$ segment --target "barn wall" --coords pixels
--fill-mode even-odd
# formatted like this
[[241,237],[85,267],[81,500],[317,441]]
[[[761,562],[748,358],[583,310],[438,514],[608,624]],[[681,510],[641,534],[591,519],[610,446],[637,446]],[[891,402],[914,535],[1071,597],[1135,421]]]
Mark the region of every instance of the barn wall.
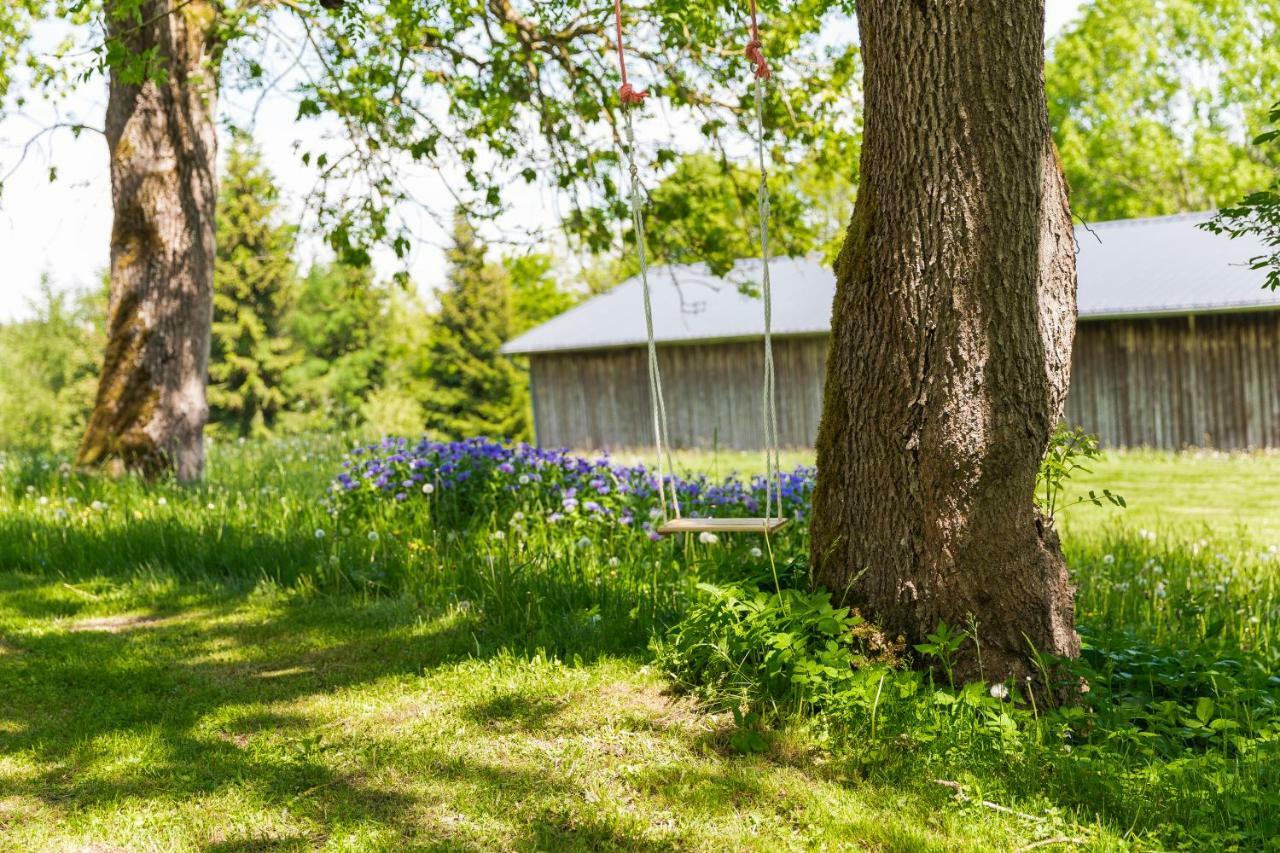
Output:
[[[1084,320],[1078,325],[1066,419],[1098,434],[1107,446],[1280,448],[1280,311],[1121,320]],[[531,358],[537,440],[544,445],[589,448],[641,447],[653,444],[644,349],[627,349],[541,355]],[[755,449],[763,446],[760,393],[763,356],[759,342],[661,347],[659,352],[674,446]],[[817,432],[826,354],[825,336],[776,341],[781,445],[789,447],[812,447]]]
[[[612,448],[652,446],[653,440],[645,349],[637,348],[537,355],[530,358],[535,425],[539,444],[580,448]],[[672,444],[676,447],[719,447],[733,449],[756,449],[763,446],[762,400],[763,352],[760,342],[660,346],[659,355]],[[774,344],[780,444],[785,447],[811,447],[816,437],[827,348],[824,337],[778,339]]]
[[1072,384],[1067,407],[1067,419],[1097,433],[1106,445],[1175,448],[1201,446],[1231,449],[1280,448],[1280,312],[1262,312],[1121,320],[1082,321],[1078,327],[1073,358]]

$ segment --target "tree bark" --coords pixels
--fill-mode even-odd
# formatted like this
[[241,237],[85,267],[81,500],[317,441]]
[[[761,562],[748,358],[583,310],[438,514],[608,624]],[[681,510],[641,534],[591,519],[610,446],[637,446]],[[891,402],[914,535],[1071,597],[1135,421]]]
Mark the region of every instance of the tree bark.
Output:
[[992,681],[1033,675],[1033,654],[1078,655],[1073,595],[1057,536],[1032,503],[1037,469],[1066,398],[1076,309],[1074,240],[1065,184],[1049,132],[1043,78],[1044,0],[860,0],[857,7],[865,69],[865,129],[858,199],[839,259],[812,525],[814,579],[897,635],[918,643],[942,621],[961,628],[976,619],[979,643],[965,643],[957,670],[959,677]]
[[207,0],[176,4],[171,0],[144,0],[135,16],[118,17],[114,3],[106,3],[109,42],[123,46],[130,58],[111,65],[105,130],[109,148],[114,215],[110,254],[110,295],[107,344],[96,402],[77,459],[81,466],[139,471],[150,477],[172,472],[183,482],[200,478],[203,467],[203,430],[208,416],[205,388],[210,339],[215,248],[217,59],[214,39],[215,5]]

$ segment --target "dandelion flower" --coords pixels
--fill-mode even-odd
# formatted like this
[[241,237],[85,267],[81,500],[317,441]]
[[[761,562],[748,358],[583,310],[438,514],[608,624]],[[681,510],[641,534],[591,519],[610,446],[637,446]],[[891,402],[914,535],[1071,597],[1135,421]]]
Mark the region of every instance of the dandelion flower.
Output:
[[65,509],[59,508],[55,511],[55,518],[62,520],[66,518],[68,514]]
[[763,555],[763,551],[758,547],[752,547],[750,550],[750,556],[755,559],[760,559]]
[[1103,556],[1102,560],[1105,565],[1111,565],[1115,563],[1115,558],[1113,554],[1107,554]]
[[718,542],[718,537],[714,534],[708,531],[704,531],[699,534],[699,541],[704,544],[714,544]]
[[505,539],[505,532],[501,530],[497,530],[493,531],[491,535],[493,539],[501,541]]
[[92,510],[97,511],[102,511],[106,509],[107,505],[100,501],[95,500],[90,505]]
[[1001,683],[996,683],[991,686],[989,692],[992,697],[1000,700],[1004,700],[1008,698],[1009,692],[1005,684]]
[[620,563],[619,559],[616,557],[612,557],[608,559],[608,564],[610,568],[617,568]]
[[579,549],[583,549],[587,548],[592,544],[590,539],[587,537],[583,537],[578,540],[576,544]]
[[156,500],[157,505],[163,507],[167,505],[167,499],[162,496]]
[[39,505],[43,506],[48,505],[49,501],[48,496],[41,496],[38,500]]
[[376,542],[379,540],[379,536],[377,532],[372,530],[368,533],[367,537],[370,542]]
[[530,478],[527,474],[523,474],[519,476],[518,481],[520,485],[526,485],[530,482]]
[[429,495],[433,493],[435,489],[434,485],[428,482],[423,485],[421,490],[424,495]]
[[319,540],[324,538],[326,534],[325,529],[317,528],[314,532],[315,538]]

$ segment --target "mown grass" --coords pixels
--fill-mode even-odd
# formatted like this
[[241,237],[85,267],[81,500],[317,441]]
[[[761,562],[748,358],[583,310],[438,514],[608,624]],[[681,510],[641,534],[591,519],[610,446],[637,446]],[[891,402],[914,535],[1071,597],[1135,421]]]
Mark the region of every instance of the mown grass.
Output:
[[[772,734],[764,755],[736,754],[732,721],[669,695],[647,647],[698,598],[697,581],[729,579],[751,560],[743,544],[649,546],[601,540],[580,548],[574,537],[531,526],[522,545],[492,535],[506,520],[480,517],[446,530],[394,512],[359,522],[331,517],[320,501],[344,444],[322,441],[214,447],[208,484],[191,489],[79,478],[51,460],[5,459],[0,486],[0,849],[106,846],[170,849],[466,849],[768,849],[838,847],[894,849],[1010,849],[1053,839],[1091,849],[1251,846],[1260,836],[1257,802],[1277,797],[1277,769],[1171,729],[1166,739],[1192,738],[1189,750],[1149,751],[1143,738],[1060,754],[1037,768],[1035,751],[983,756],[959,742],[832,745],[831,733],[799,720]],[[1239,717],[1275,695],[1231,668],[1275,664],[1280,635],[1271,507],[1280,494],[1278,458],[1122,454],[1097,467],[1081,489],[1104,485],[1127,496],[1127,512],[1074,507],[1060,521],[1079,589],[1079,618],[1118,695],[1152,715],[1141,680],[1179,709],[1221,684],[1214,714]],[[754,455],[683,458],[700,470],[759,470]],[[933,780],[942,774],[965,785],[966,801]],[[1248,819],[1254,834],[1233,842],[1232,830]],[[979,806],[985,797],[1024,814]],[[1160,725],[1140,715],[1135,728]]]

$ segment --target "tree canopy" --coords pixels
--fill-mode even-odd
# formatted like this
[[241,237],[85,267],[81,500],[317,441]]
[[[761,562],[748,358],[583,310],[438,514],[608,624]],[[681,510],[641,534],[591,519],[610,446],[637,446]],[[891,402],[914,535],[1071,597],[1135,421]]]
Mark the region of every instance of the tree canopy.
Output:
[[1090,221],[1212,209],[1264,183],[1280,161],[1280,151],[1262,151],[1249,143],[1265,124],[1267,103],[1257,97],[1270,81],[1280,80],[1280,0],[1096,0],[1084,6],[1081,18],[1052,42],[1046,77],[1050,118],[1070,188],[1073,211]]

